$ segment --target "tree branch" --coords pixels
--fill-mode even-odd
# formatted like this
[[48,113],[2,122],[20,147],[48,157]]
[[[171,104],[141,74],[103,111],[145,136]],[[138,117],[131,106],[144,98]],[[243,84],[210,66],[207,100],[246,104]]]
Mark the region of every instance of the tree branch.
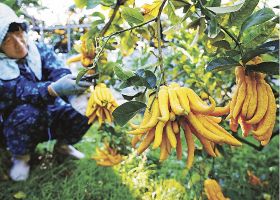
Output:
[[114,19],[121,5],[121,0],[118,0],[114,9],[113,13],[110,18],[109,20],[105,25],[99,35],[99,37],[103,37],[105,35]]
[[163,64],[163,60],[161,44],[162,40],[161,39],[162,32],[161,28],[161,24],[160,17],[163,10],[165,4],[167,0],[164,0],[159,9],[159,11],[156,19],[157,25],[157,31],[158,47],[158,53],[159,51],[158,57],[161,74],[161,77],[159,85],[160,85],[162,81],[165,82],[165,78]]
[[[238,134],[233,134],[234,137],[239,140],[243,143],[246,144],[251,147],[258,151],[263,151],[261,150],[265,147],[260,144],[259,145],[259,146],[256,145],[237,135]],[[278,129],[274,132],[273,133],[270,139],[271,141],[272,139],[273,138],[277,135],[279,134],[279,129]]]
[[120,34],[124,32],[129,31],[134,29],[145,25],[156,20],[158,18],[154,18],[148,21],[132,27],[119,31],[116,32],[108,36],[103,37],[102,39],[110,38],[116,35]]

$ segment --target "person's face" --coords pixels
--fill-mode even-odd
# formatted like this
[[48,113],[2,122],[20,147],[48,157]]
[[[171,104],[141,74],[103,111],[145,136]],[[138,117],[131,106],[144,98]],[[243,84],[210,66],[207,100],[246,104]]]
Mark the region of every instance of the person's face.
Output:
[[23,58],[27,55],[28,51],[28,49],[25,36],[25,33],[20,27],[19,30],[14,32],[8,32],[0,48],[0,49],[7,57],[15,59],[19,59]]

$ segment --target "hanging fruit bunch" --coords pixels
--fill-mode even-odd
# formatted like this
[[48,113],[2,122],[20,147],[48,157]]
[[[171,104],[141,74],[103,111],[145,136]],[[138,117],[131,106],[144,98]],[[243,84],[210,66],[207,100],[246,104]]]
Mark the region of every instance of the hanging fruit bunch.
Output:
[[[77,62],[81,62],[82,65],[87,68],[92,66],[94,57],[95,59],[96,53],[96,49],[94,43],[95,42],[91,39],[89,39],[87,34],[83,35],[82,35],[80,39],[81,40],[81,44],[78,51],[81,53],[77,55],[70,58],[66,61],[67,65],[69,65],[72,63]],[[87,72],[89,74],[94,74],[95,72],[96,71],[92,69]]]
[[221,120],[220,116],[229,112],[229,105],[222,107],[216,107],[216,104],[213,98],[209,95],[210,105],[203,101],[192,89],[185,87],[181,87],[176,83],[172,83],[168,86],[161,86],[157,95],[154,94],[149,97],[147,107],[142,121],[138,127],[134,127],[134,130],[127,132],[135,135],[132,140],[132,146],[136,147],[137,142],[141,142],[137,149],[137,153],[140,154],[148,148],[153,143],[152,148],[155,149],[160,147],[160,161],[166,160],[171,152],[172,148],[176,149],[177,156],[178,160],[182,158],[182,148],[180,132],[180,128],[184,128],[184,134],[188,148],[187,168],[191,168],[194,158],[194,152],[195,148],[193,135],[196,136],[201,143],[208,154],[214,157],[216,156],[214,149],[215,144],[221,144],[225,143],[231,145],[238,146],[243,145],[218,124]]
[[97,147],[96,150],[97,155],[92,156],[92,160],[93,159],[96,161],[97,165],[104,166],[113,166],[118,164],[123,160],[123,156],[117,152],[117,150],[110,147],[109,143],[105,142],[104,145],[104,147],[105,148],[101,149]]
[[220,186],[217,182],[216,180],[212,179],[206,179],[204,182],[204,190],[207,196],[208,200],[231,200],[228,198],[224,197],[223,192],[222,194],[222,190]]
[[95,51],[95,46],[93,41],[92,40],[88,40],[85,38],[88,38],[84,35],[85,36],[81,36],[81,62],[84,67],[88,67],[93,64],[93,59],[94,59],[96,54]]
[[[238,126],[240,125],[243,133],[243,137],[247,137],[251,131],[253,135],[256,140],[260,141],[263,146],[268,144],[272,135],[273,130],[276,118],[276,104],[274,95],[270,85],[266,83],[265,79],[265,74],[258,72],[246,72],[244,67],[239,66],[235,68],[236,81],[237,85],[236,89],[233,94],[232,99],[230,106],[230,115],[226,118],[230,119],[230,127],[233,132],[237,132]],[[255,58],[251,63],[257,64],[261,62],[260,58]]]
[[96,120],[98,120],[100,127],[106,121],[110,124],[113,120],[112,113],[118,105],[116,101],[109,88],[108,89],[104,83],[100,83],[95,86],[95,87],[93,92],[92,92],[90,97],[88,103],[85,115],[89,118],[88,123],[89,124],[93,123]]

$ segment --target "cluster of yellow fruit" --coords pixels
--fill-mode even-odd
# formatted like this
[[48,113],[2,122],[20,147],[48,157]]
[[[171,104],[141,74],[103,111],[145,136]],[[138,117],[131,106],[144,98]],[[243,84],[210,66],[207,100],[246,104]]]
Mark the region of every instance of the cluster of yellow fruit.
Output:
[[272,90],[270,86],[264,81],[265,74],[257,72],[250,72],[246,73],[244,67],[238,66],[240,67],[236,67],[235,72],[237,85],[236,89],[233,94],[232,100],[230,104],[230,115],[226,118],[230,119],[230,127],[233,132],[237,132],[238,124],[240,124],[244,137],[247,137],[250,131],[253,133],[254,137],[264,145],[268,144],[272,135],[273,130],[276,118],[276,107],[275,98]]
[[[77,62],[81,62],[81,63],[84,67],[88,67],[93,64],[93,59],[95,58],[96,54],[96,50],[93,42],[89,42],[86,40],[86,36],[84,35],[85,36],[81,36],[81,44],[80,51],[81,53],[77,55],[70,58],[66,61],[67,65],[69,65],[72,63]],[[95,72],[96,71],[92,69],[90,70],[89,70],[88,74],[94,74]]]
[[222,190],[220,186],[217,182],[216,180],[212,179],[206,179],[204,182],[204,190],[207,196],[208,200],[231,200],[228,198],[224,197],[223,192],[222,194]]
[[81,45],[81,62],[84,67],[88,67],[89,65],[93,64],[93,59],[94,59],[96,54],[95,51],[95,47],[93,42],[87,42],[85,38],[86,37],[81,37],[82,44]]
[[110,123],[113,121],[112,113],[118,105],[109,88],[108,89],[104,83],[100,83],[95,86],[95,88],[93,92],[92,92],[88,102],[85,115],[89,118],[88,123],[89,124],[93,123],[94,121],[98,119],[99,125],[103,124],[106,121]]
[[212,105],[207,105],[192,89],[185,87],[180,87],[180,85],[176,83],[172,83],[168,86],[161,86],[157,96],[154,94],[149,97],[147,107],[145,111],[143,119],[139,126],[134,127],[134,130],[127,132],[135,135],[132,140],[132,146],[135,147],[137,143],[141,141],[141,143],[137,149],[137,153],[140,154],[148,148],[153,141],[153,149],[160,147],[160,161],[166,160],[170,153],[172,148],[176,148],[177,158],[181,160],[182,154],[182,147],[180,135],[180,127],[184,128],[184,133],[188,149],[187,167],[190,168],[192,165],[194,157],[194,149],[195,151],[194,141],[192,134],[196,136],[201,143],[208,154],[212,156],[216,156],[213,145],[225,143],[237,146],[243,145],[218,124],[221,120],[220,116],[229,112],[229,105],[222,107],[216,107],[216,104],[212,97],[208,96]]
[[123,159],[122,155],[118,154],[117,150],[110,147],[108,143],[103,143],[105,144],[105,148],[103,149],[101,149],[97,147],[96,150],[97,155],[92,156],[92,159],[96,160],[96,163],[101,166],[113,166],[119,164]]

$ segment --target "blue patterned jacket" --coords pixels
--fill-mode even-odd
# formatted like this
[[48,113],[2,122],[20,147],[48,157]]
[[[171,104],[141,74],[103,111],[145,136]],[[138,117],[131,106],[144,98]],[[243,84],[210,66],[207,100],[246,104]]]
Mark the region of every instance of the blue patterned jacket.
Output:
[[10,110],[21,104],[30,104],[38,106],[42,106],[47,104],[51,104],[55,101],[55,97],[50,96],[48,92],[47,87],[51,82],[55,81],[64,76],[71,73],[69,69],[65,68],[63,62],[59,60],[52,48],[50,48],[44,44],[40,43],[36,45],[39,51],[41,57],[42,71],[42,79],[38,80],[34,74],[28,66],[27,62],[23,62],[18,65],[20,69],[20,76],[14,79],[10,80],[0,80],[0,113],[6,113]]

